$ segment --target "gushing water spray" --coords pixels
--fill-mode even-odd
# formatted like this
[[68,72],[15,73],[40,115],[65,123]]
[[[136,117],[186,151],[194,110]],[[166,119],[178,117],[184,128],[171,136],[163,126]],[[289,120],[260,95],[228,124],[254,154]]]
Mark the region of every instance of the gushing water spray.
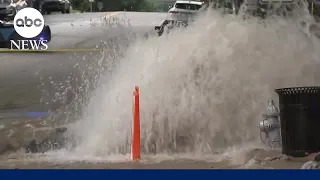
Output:
[[316,85],[320,76],[319,71],[319,45],[303,33],[296,23],[296,19],[285,18],[281,17],[262,20],[251,18],[245,20],[232,16],[223,16],[216,12],[206,12],[195,24],[182,31],[177,30],[161,37],[152,37],[146,40],[140,39],[131,44],[125,53],[117,56],[114,61],[118,66],[103,77],[100,86],[92,97],[84,115],[70,130],[77,138],[77,147],[74,152],[82,155],[105,156],[113,154],[125,154],[130,152],[132,108],[132,88],[136,85],[140,86],[141,96],[141,149],[143,154],[172,154],[191,153],[206,154],[218,149],[224,149],[234,145],[239,145],[249,142],[258,142],[257,136],[259,132],[256,124],[265,108],[263,102],[274,97],[273,89],[288,86],[301,86]]

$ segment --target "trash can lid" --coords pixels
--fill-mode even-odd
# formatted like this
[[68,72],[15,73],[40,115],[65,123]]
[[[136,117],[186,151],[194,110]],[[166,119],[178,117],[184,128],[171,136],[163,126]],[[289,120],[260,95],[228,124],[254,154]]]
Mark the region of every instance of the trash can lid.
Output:
[[274,91],[280,95],[288,95],[305,94],[320,94],[320,86],[307,86],[305,87],[295,87],[283,88],[277,89]]

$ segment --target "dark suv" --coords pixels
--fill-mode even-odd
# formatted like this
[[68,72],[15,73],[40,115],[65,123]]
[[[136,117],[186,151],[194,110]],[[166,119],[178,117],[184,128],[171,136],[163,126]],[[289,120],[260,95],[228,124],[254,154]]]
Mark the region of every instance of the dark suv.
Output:
[[41,9],[42,13],[50,14],[51,12],[58,11],[62,12],[63,14],[66,13],[70,13],[71,6],[69,0],[43,0],[42,2]]

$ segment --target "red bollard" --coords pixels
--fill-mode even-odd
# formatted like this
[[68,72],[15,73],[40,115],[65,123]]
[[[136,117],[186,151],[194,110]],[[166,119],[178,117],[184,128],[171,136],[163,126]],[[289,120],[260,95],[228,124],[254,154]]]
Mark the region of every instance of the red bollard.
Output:
[[141,159],[140,152],[140,114],[139,95],[139,88],[140,87],[136,86],[133,93],[133,116],[132,133],[132,137],[131,152],[131,156],[132,160],[139,160]]

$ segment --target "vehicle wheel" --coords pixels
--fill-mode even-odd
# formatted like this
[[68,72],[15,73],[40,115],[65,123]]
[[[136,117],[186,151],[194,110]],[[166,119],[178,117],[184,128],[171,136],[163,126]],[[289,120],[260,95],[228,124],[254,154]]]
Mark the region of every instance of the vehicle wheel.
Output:
[[67,14],[70,14],[70,8],[71,10],[70,6],[69,6],[66,11]]
[[64,9],[60,11],[62,12],[60,13],[65,14],[66,12],[66,10]]
[[45,24],[43,31],[40,33],[46,37],[46,40],[50,42],[51,40],[51,31],[50,26],[46,25]]
[[162,36],[162,35],[164,31],[164,26],[162,24],[159,28],[158,30],[157,28],[157,32],[158,36]]
[[157,32],[158,36],[162,36],[162,35],[164,31],[163,27],[162,29]]
[[46,11],[46,14],[49,14],[47,15],[51,14],[51,11]]

